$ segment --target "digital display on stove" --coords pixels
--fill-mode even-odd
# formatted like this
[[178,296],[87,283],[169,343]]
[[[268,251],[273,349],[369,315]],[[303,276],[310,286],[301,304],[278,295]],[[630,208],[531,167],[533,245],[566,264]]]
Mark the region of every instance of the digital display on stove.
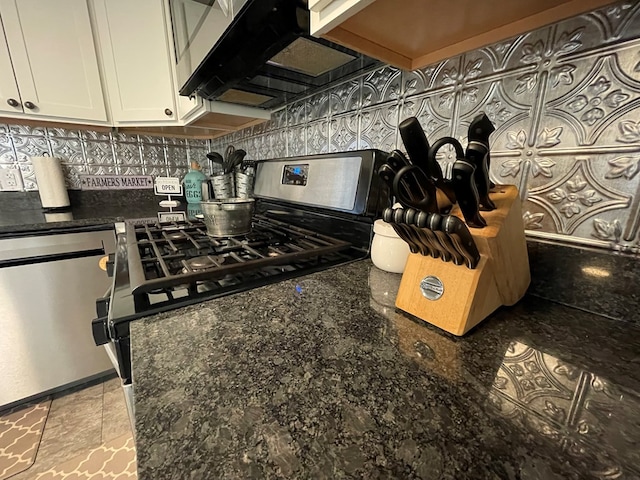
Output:
[[285,185],[293,185],[304,186],[307,184],[309,165],[307,164],[299,164],[295,165],[285,165],[284,170],[282,183]]

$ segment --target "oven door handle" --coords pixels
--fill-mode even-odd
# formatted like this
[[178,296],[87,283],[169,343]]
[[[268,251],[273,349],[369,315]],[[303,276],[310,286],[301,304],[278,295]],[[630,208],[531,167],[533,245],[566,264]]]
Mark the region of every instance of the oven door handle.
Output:
[[95,249],[91,249],[69,252],[31,256],[11,259],[0,260],[0,268],[4,268],[28,265],[74,259],[104,255],[105,253],[104,248],[97,248]]

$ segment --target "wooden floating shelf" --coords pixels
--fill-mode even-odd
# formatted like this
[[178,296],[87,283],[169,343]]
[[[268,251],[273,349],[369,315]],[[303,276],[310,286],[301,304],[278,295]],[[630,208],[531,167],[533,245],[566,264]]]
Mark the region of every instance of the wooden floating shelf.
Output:
[[501,41],[544,26],[612,3],[612,0],[495,0],[487,1],[465,0],[376,0],[372,2],[361,2],[365,7],[358,11],[357,3],[351,16],[347,13],[326,24],[313,29],[312,33],[403,69],[414,70],[496,42]]

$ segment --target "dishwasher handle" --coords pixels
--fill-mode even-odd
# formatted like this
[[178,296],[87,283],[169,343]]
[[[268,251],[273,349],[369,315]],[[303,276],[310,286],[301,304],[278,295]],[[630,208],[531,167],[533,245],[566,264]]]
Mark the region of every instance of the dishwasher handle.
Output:
[[102,248],[97,248],[77,251],[51,254],[40,255],[11,259],[6,259],[0,260],[0,268],[14,267],[28,265],[74,259],[94,256],[105,255],[105,250],[103,246]]

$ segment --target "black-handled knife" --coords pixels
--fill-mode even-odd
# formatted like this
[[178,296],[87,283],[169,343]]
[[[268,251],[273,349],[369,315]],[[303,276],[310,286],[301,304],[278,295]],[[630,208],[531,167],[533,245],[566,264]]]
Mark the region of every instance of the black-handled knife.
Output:
[[443,216],[442,227],[445,233],[449,235],[453,243],[464,256],[466,260],[467,267],[474,270],[480,260],[480,254],[477,248],[474,240],[466,225],[458,218],[452,215]]
[[422,255],[426,255],[430,254],[430,253],[426,246],[422,242],[419,235],[415,232],[411,226],[406,224],[404,219],[405,217],[405,209],[397,208],[393,210],[393,219],[394,223],[404,230],[405,234],[410,240],[410,241],[417,249],[417,251],[412,253],[419,253]]
[[390,208],[385,208],[382,213],[382,217],[383,221],[391,225],[394,230],[401,239],[407,243],[410,249],[411,253],[420,253],[420,248],[413,241],[411,237],[406,232],[404,226],[398,225],[394,222],[394,209]]
[[422,169],[437,187],[442,189],[452,202],[455,203],[455,198],[451,198],[453,191],[445,182],[441,168],[434,156],[430,156],[430,146],[423,129],[416,117],[409,117],[401,122],[398,127],[401,137],[411,161]]
[[427,174],[432,178],[436,178],[442,176],[442,172],[438,164],[433,165],[428,162],[429,152],[429,144],[423,129],[416,117],[409,117],[401,122],[398,126],[398,129],[410,159],[414,164],[419,166],[424,169]]
[[435,250],[437,250],[442,260],[447,262],[452,260],[452,256],[448,249],[441,244],[434,232],[428,226],[428,217],[433,214],[422,211],[415,215],[414,224],[429,242]]
[[430,151],[429,142],[420,123],[416,117],[409,117],[402,121],[398,127],[402,141],[413,164],[419,166],[427,175],[438,189],[439,187],[453,204],[457,201],[452,187],[444,178],[440,165],[434,155],[430,155]]
[[[487,171],[490,171],[490,150],[489,137],[491,133],[495,131],[495,127],[486,114],[482,113],[474,118],[471,122],[468,129],[468,141],[470,142],[477,141],[483,143],[487,150],[486,161]],[[493,183],[489,181],[491,189],[496,186]]]
[[467,161],[475,167],[474,177],[479,196],[479,202],[481,210],[490,211],[497,208],[489,196],[490,182],[487,161],[488,150],[484,144],[478,141],[470,141],[467,147],[465,156]]
[[423,241],[428,247],[430,251],[430,255],[434,258],[442,258],[443,261],[448,261],[449,257],[446,253],[442,251],[435,238],[432,234],[425,229],[419,227],[420,219],[428,215],[428,213],[423,211],[413,210],[412,214],[406,218],[407,222],[411,222],[412,227],[416,231]]
[[420,239],[420,244],[422,247],[422,255],[429,255],[435,258],[439,258],[439,250],[435,249],[431,242],[429,240],[419,229],[415,228],[415,218],[421,211],[411,208],[405,210],[403,222],[410,227],[415,234],[416,238]]
[[457,200],[466,222],[470,227],[477,228],[482,228],[486,226],[486,222],[479,212],[479,206],[478,193],[474,178],[475,167],[471,164],[464,160],[457,160],[453,166],[453,179]]
[[442,222],[443,216],[436,213],[431,213],[427,219],[427,226],[436,236],[442,246],[448,250],[451,255],[454,264],[461,265],[465,263],[465,258],[461,251],[460,253],[452,242],[449,236],[443,231]]

